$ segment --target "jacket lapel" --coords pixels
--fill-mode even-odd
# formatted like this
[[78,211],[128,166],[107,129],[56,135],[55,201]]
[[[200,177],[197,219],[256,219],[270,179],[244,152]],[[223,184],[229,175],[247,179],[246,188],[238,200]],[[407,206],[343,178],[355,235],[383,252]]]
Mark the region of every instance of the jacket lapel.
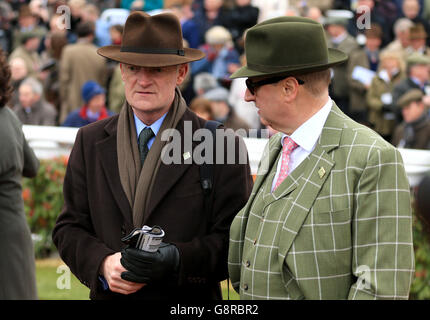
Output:
[[[144,225],[162,199],[165,198],[168,192],[183,175],[192,165],[192,158],[190,158],[186,161],[184,160],[187,153],[191,156],[196,143],[194,142],[190,145],[184,144],[184,138],[188,139],[185,135],[184,123],[186,120],[190,121],[193,119],[187,117],[185,112],[183,119],[178,124],[176,128],[177,132],[179,132],[181,139],[181,164],[171,164],[165,165],[162,160],[159,168],[149,200],[148,209],[144,217]],[[192,126],[196,126],[196,122],[192,122]],[[192,134],[195,129],[191,132]]]
[[96,143],[96,153],[98,154],[104,174],[105,178],[114,198],[118,205],[127,223],[128,224],[132,225],[132,211],[126,196],[122,188],[118,169],[116,131],[117,121],[109,121],[105,127],[105,132],[107,133],[107,137]]
[[291,204],[286,206],[283,213],[283,227],[279,241],[279,257],[280,269],[282,267],[285,257],[308,215],[314,202],[325,182],[330,175],[335,163],[330,153],[339,146],[342,130],[340,126],[343,121],[338,117],[343,115],[339,108],[334,104],[325,124],[318,142],[313,152],[295,169],[291,175],[286,178],[286,183],[278,187],[279,192],[274,195],[278,199],[291,195]]

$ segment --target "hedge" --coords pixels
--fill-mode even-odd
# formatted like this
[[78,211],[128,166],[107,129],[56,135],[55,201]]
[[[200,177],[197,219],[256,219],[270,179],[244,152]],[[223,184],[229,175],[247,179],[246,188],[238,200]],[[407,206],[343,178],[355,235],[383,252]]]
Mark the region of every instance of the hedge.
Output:
[[[38,174],[34,179],[23,179],[23,196],[28,223],[30,227],[31,232],[36,235],[40,240],[35,242],[35,252],[36,258],[44,258],[56,251],[51,235],[56,219],[62,208],[63,204],[63,198],[62,189],[68,157],[61,157],[50,160],[42,160]],[[413,228],[416,267],[415,278],[411,287],[410,299],[430,299],[430,240],[423,231],[420,221],[414,215]]]

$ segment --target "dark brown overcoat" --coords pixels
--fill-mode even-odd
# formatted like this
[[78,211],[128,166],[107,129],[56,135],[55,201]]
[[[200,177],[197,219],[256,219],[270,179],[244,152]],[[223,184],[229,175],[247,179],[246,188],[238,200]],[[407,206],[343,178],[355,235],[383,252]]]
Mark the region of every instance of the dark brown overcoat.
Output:
[[[218,282],[227,278],[227,257],[229,230],[231,222],[235,215],[246,203],[252,188],[252,181],[249,164],[238,164],[214,165],[214,191],[212,195],[212,212],[204,212],[204,198],[200,180],[199,166],[194,163],[166,165],[162,163],[159,169],[148,209],[143,223],[150,226],[159,225],[167,232],[164,241],[173,243],[179,248],[181,259],[178,283],[171,283],[161,286],[148,285],[136,293],[129,296],[124,296],[103,290],[98,279],[100,265],[106,256],[119,251],[124,247],[120,239],[133,230],[132,210],[120,182],[116,147],[118,115],[81,128],[78,132],[68,165],[64,183],[64,195],[65,205],[53,232],[53,239],[62,258],[79,280],[91,289],[90,298],[95,299],[124,298],[147,299],[204,300],[221,298]],[[204,127],[205,121],[199,118],[188,109],[176,128],[184,136],[184,121],[191,121],[193,131]],[[238,152],[238,143],[243,141],[238,136],[232,140],[236,142],[236,160]]]

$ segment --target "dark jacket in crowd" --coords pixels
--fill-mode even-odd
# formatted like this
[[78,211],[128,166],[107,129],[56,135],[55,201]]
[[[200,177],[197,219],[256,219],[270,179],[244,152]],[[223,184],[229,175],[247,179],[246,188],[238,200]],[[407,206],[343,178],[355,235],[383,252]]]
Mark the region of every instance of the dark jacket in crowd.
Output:
[[41,99],[28,109],[23,108],[20,104],[14,106],[14,110],[16,114],[22,123],[28,125],[40,125],[55,126],[56,124],[57,111],[51,104]]
[[397,103],[401,96],[412,89],[417,89],[422,90],[424,94],[425,93],[423,88],[422,88],[410,78],[408,77],[399,83],[395,86],[392,93],[393,101],[392,108],[393,106],[393,111],[396,115],[397,124],[400,124],[402,120],[401,109],[397,107]]
[[404,122],[396,128],[393,137],[392,144],[397,147],[409,148],[414,149],[421,149],[430,150],[430,118],[426,115],[411,123],[406,123]]
[[22,177],[34,177],[37,173],[39,163],[32,149],[28,146],[21,128],[21,124],[9,107],[0,107],[0,114],[0,230],[0,251],[2,255],[0,262],[0,300],[8,299],[37,299],[37,294],[33,245],[24,210],[22,184]]

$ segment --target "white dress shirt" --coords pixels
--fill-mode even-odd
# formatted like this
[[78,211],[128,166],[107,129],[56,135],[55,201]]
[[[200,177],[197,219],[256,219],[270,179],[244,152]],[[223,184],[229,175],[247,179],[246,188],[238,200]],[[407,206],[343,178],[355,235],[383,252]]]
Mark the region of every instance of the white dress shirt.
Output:
[[[330,97],[327,102],[320,110],[293,132],[293,134],[289,137],[299,146],[291,153],[290,158],[289,169],[288,174],[290,174],[294,169],[298,167],[303,160],[314,150],[320,136],[325,123],[333,105],[333,102]],[[277,165],[277,170],[272,185],[272,193],[279,175],[282,162],[282,154]],[[283,145],[284,139],[287,135],[283,133],[281,140],[281,144]]]

